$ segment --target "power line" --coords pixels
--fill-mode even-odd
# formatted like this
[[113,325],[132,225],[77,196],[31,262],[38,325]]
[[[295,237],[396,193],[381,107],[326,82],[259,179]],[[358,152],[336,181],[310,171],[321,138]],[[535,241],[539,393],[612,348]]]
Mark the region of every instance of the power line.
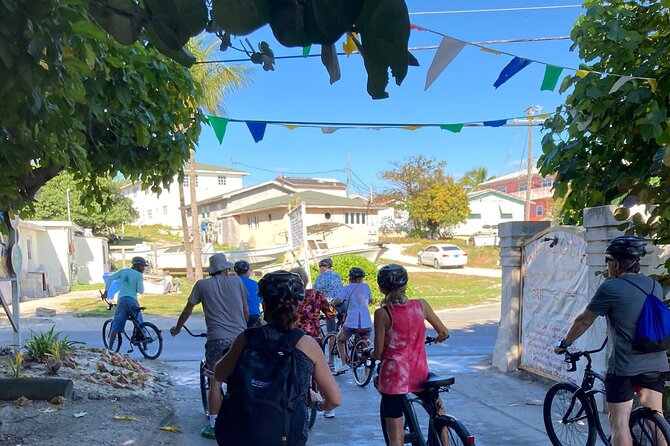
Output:
[[470,10],[461,10],[439,11],[417,12],[410,12],[409,15],[440,15],[453,14],[476,13],[506,12],[526,11],[535,10],[548,10],[557,9],[578,8],[582,8],[582,5],[578,4],[579,5],[564,5],[542,6],[525,7],[505,8]]
[[231,164],[240,165],[248,168],[270,173],[278,174],[293,175],[313,175],[331,173],[340,173],[345,171],[341,169],[337,170],[333,170],[313,172],[289,172],[277,170],[266,169],[254,166],[249,165],[241,162],[231,161]]

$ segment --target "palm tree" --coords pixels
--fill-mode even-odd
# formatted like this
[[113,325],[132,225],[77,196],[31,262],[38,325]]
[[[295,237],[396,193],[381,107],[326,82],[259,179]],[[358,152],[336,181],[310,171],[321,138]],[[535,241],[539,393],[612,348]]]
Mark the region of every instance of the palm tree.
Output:
[[488,180],[495,178],[494,176],[488,176],[488,172],[486,168],[482,167],[478,167],[470,170],[466,172],[459,182],[462,187],[468,192],[473,191],[478,189],[480,184]]
[[[200,93],[196,100],[205,111],[211,114],[222,114],[226,111],[221,101],[225,95],[247,85],[249,82],[245,75],[248,70],[246,67],[230,67],[221,63],[201,63],[193,66],[190,71],[193,78],[200,86]],[[202,278],[202,267],[201,250],[196,192],[195,151],[191,149],[189,155],[189,175],[191,223],[194,233],[191,238],[186,215],[186,209],[184,205],[184,198],[183,183],[179,181],[183,234],[187,260],[187,275],[191,280]],[[212,41],[206,45],[204,37],[190,41],[188,47],[198,61],[204,61],[211,60],[214,53],[218,48],[218,41]],[[190,240],[192,240],[192,254],[194,258],[194,271],[190,264],[191,256],[191,247]]]

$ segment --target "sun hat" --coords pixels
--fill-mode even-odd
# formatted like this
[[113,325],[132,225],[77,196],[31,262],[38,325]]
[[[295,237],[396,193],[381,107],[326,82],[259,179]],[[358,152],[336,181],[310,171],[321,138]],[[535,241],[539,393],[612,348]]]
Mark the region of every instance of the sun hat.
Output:
[[209,274],[215,274],[226,269],[230,269],[234,267],[233,263],[229,262],[226,257],[224,253],[217,253],[209,257],[209,266],[207,270]]

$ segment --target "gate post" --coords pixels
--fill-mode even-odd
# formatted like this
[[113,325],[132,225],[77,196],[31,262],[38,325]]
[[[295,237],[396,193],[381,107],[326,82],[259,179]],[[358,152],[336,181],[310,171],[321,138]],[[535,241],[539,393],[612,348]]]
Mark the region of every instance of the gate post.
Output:
[[520,342],[520,306],[522,285],[521,280],[522,248],[525,240],[530,239],[536,234],[550,227],[551,222],[547,221],[530,222],[526,221],[500,223],[498,230],[500,241],[500,263],[502,267],[501,315],[496,342],[494,348],[492,365],[503,372],[508,372],[516,370],[519,364],[520,354],[519,346]]

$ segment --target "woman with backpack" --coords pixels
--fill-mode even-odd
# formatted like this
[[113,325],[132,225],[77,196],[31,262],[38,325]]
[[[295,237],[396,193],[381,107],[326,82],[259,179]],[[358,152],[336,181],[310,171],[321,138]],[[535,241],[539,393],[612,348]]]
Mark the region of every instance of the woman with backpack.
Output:
[[[215,366],[215,378],[228,384],[226,397],[217,421],[215,431],[218,444],[226,446],[260,445],[269,446],[305,446],[307,439],[308,407],[314,404],[319,411],[331,410],[340,405],[341,395],[324,357],[323,352],[315,340],[296,327],[298,320],[298,304],[304,297],[304,284],[299,275],[285,271],[277,271],[265,275],[258,283],[266,325],[247,329],[237,337],[229,351]],[[322,396],[309,393],[313,375]]]
[[402,445],[404,440],[403,401],[405,394],[423,392],[421,385],[427,378],[429,373],[425,347],[425,320],[429,322],[437,332],[436,339],[439,342],[449,337],[448,330],[427,302],[422,299],[409,299],[406,294],[408,275],[406,269],[400,265],[392,264],[383,267],[378,271],[377,280],[380,290],[384,295],[380,308],[374,312],[374,325],[375,337],[372,357],[381,361],[377,385],[377,389],[381,394],[384,420],[389,437],[389,445],[394,446]]

